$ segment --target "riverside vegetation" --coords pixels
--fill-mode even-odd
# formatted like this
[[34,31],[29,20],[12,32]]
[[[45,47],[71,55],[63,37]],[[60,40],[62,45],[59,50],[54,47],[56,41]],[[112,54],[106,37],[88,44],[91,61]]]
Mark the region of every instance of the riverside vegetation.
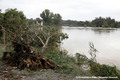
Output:
[[115,20],[116,19],[111,19],[111,17],[105,17],[107,18],[100,17],[95,18],[94,20],[90,21],[83,21],[69,20],[63,20],[63,26],[76,26],[89,27],[98,27],[109,28],[107,27],[116,28],[120,28],[120,22]]
[[[111,77],[118,77],[115,79],[107,78],[107,80],[120,80],[120,72],[115,66],[111,66],[97,63],[96,58],[96,54],[97,50],[95,48],[93,43],[91,41],[89,45],[90,47],[89,53],[91,57],[92,58],[87,58],[86,56],[79,53],[76,53],[75,57],[67,55],[68,54],[64,51],[60,51],[59,49],[59,45],[61,42],[63,40],[67,38],[68,38],[67,34],[64,34],[59,31],[60,29],[60,27],[56,27],[61,25],[62,17],[61,18],[60,14],[54,14],[47,9],[40,14],[40,15],[42,19],[38,18],[33,20],[34,19],[28,19],[27,20],[22,11],[17,11],[17,9],[7,9],[5,13],[1,13],[0,11],[0,27],[1,43],[5,42],[4,43],[4,47],[2,46],[0,46],[0,57],[1,57],[0,61],[1,61],[8,64],[8,66],[15,66],[16,68],[26,70],[30,72],[33,70],[34,71],[38,71],[41,69],[53,69],[56,73],[65,74],[65,76],[68,76],[73,79],[74,78],[77,76],[92,76]],[[10,78],[18,79],[13,76],[7,77]],[[41,22],[43,22],[44,26],[41,25]],[[10,64],[6,62],[11,61]],[[90,79],[88,80],[92,80],[94,79]],[[5,53],[6,51],[8,54]],[[1,70],[0,73],[2,73]]]

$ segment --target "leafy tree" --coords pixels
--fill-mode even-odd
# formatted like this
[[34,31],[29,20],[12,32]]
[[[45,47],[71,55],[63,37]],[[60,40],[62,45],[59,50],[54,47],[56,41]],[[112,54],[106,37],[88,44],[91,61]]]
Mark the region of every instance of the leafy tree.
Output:
[[[62,22],[62,18],[60,14],[54,14],[51,12],[49,11],[51,10],[45,9],[40,15],[41,19],[42,17],[43,23],[46,27],[47,26],[53,25],[58,26],[60,26]],[[40,19],[39,18],[35,19],[40,22]]]
[[50,13],[50,10],[46,9],[40,14],[41,19],[42,18],[44,25],[50,25],[48,26],[52,25],[52,23],[54,15],[51,11]]
[[84,24],[84,26],[91,26],[89,21],[85,21]]
[[[21,33],[23,32],[25,28],[26,18],[23,13],[22,11],[17,11],[17,9],[7,9],[5,13],[4,14],[3,22],[2,23],[3,28],[4,27],[6,32],[10,31],[8,32],[12,33],[13,38],[14,37],[18,37],[17,36],[21,37],[23,35]],[[8,33],[8,35],[9,35],[9,34]]]
[[21,27],[23,27],[25,23],[26,18],[23,13],[24,12],[18,11],[16,10],[18,9],[7,9],[4,15],[4,17],[3,22],[4,22],[3,26],[4,26],[10,30],[13,31],[15,31]]
[[36,23],[36,19],[35,21],[32,17],[31,19],[27,19],[26,23],[27,21],[27,25],[34,25]]
[[[67,34],[60,33],[58,32],[58,28],[54,26],[41,26],[43,27],[39,26],[41,25],[35,24],[33,28],[33,26],[28,26],[29,30],[27,31],[30,31],[26,33],[30,35],[27,35],[27,36],[29,40],[27,41],[34,44],[37,44],[40,48],[41,46],[41,50],[39,52],[40,55],[43,55],[45,51],[48,46],[55,46],[59,43],[62,43],[60,42],[66,38],[68,38]],[[35,46],[37,45],[33,45]]]
[[102,27],[102,26],[104,19],[105,18],[100,17],[98,18],[96,18],[96,19],[92,21],[92,25],[94,25],[96,27]]
[[57,26],[61,25],[62,21],[62,18],[60,14],[54,14],[54,25],[58,25]]
[[108,21],[104,21],[102,27],[109,27],[108,23],[106,22]]
[[117,22],[117,26],[115,27],[120,28],[120,22]]

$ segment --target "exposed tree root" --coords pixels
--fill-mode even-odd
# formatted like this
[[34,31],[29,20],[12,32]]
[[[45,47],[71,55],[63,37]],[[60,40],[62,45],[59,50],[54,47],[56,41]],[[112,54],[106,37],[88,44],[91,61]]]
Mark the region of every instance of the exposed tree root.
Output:
[[29,46],[26,44],[22,43],[22,44],[15,42],[13,42],[13,46],[14,50],[13,52],[4,52],[3,58],[2,56],[3,61],[12,66],[15,66],[21,69],[28,69],[32,70],[43,69],[54,69],[55,68],[55,64],[53,62],[46,58],[39,55],[40,54],[35,53],[35,51],[32,51],[30,47],[31,46]]

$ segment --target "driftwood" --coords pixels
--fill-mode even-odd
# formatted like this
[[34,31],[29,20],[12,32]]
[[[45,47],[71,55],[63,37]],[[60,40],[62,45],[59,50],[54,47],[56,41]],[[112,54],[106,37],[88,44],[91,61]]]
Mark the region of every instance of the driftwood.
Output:
[[12,66],[15,66],[21,69],[28,69],[32,70],[43,69],[54,69],[55,68],[55,64],[53,62],[46,58],[42,56],[39,56],[39,53],[34,53],[36,52],[32,50],[31,47],[23,42],[20,43],[16,42],[12,42],[14,50],[12,51],[14,52],[4,52],[3,58],[2,56],[3,61]]

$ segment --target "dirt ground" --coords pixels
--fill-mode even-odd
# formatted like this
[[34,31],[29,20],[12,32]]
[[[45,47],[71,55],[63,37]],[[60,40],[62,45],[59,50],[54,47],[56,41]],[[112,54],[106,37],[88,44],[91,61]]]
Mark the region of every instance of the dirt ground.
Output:
[[0,61],[0,80],[73,80],[73,78],[71,78],[63,74],[57,73],[53,70],[49,69],[45,70],[47,69],[43,69],[38,71],[30,71],[15,69],[14,67],[10,67],[9,65],[9,67],[5,65],[5,64]]
[[28,77],[24,79],[23,78],[20,80],[74,80],[70,78],[69,78],[64,75],[57,73],[55,73],[55,71],[48,69],[50,70],[45,70],[41,71],[39,74],[31,75],[33,76],[28,76]]

